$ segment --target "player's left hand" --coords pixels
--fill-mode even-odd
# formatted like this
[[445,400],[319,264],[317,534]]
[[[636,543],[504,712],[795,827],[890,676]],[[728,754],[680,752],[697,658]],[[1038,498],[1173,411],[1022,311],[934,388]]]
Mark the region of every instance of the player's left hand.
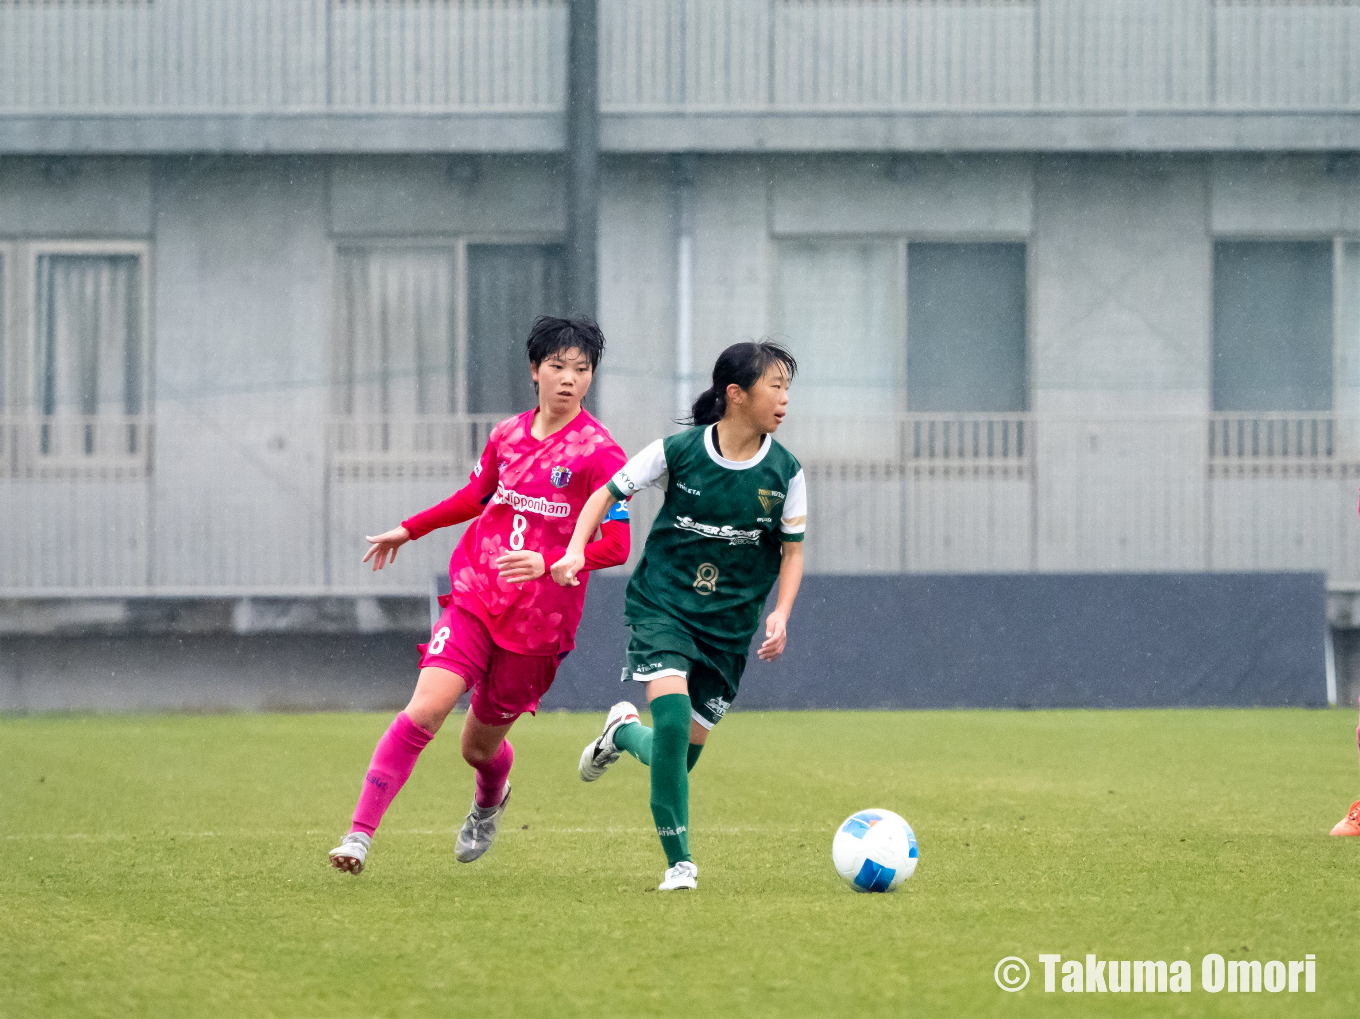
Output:
[[785,650],[787,639],[787,617],[779,612],[771,612],[766,621],[766,639],[758,650],[758,656],[761,660],[769,662],[778,658]]
[[529,550],[506,553],[496,560],[500,579],[511,583],[522,584],[539,578],[546,572],[545,561],[540,552]]

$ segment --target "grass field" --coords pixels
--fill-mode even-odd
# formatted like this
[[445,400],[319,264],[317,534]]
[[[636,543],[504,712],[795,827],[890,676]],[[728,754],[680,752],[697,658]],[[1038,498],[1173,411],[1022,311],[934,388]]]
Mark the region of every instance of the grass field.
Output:
[[[665,895],[652,891],[664,867],[648,817],[645,769],[627,758],[595,786],[576,779],[575,758],[599,725],[597,716],[547,714],[516,729],[515,798],[495,849],[473,866],[454,863],[451,844],[472,789],[451,730],[433,743],[390,813],[359,878],[329,870],[324,857],[343,830],[373,744],[389,719],[372,715],[0,718],[4,781],[0,797],[0,1016],[78,1016],[1073,1016],[1354,1016],[1360,1003],[1360,840],[1326,836],[1358,789],[1353,710],[1137,712],[734,713],[719,727],[693,776],[691,817],[700,891]],[[918,873],[893,896],[852,894],[829,866],[830,835],[848,813],[871,805],[898,810],[914,824],[922,848]],[[1195,990],[1182,994],[1044,994],[1037,955],[1190,961]],[[1317,958],[1316,994],[1208,994],[1199,983],[1205,953],[1258,960]],[[1004,994],[993,982],[993,966],[1005,955],[1025,957],[1035,974],[1023,992]]]

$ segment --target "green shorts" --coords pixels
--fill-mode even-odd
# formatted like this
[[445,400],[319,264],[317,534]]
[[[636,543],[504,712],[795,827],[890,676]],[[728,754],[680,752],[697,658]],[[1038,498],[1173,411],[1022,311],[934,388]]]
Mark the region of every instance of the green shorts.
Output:
[[627,665],[621,678],[625,681],[647,682],[664,676],[679,675],[686,679],[694,720],[709,730],[720,721],[736,697],[747,656],[718,648],[699,639],[683,626],[668,618],[630,622],[631,636],[627,651]]

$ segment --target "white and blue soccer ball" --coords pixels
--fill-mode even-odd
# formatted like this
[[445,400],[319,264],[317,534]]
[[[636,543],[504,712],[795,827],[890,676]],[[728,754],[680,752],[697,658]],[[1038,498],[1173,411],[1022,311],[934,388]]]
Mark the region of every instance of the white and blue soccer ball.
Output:
[[884,809],[871,809],[858,812],[847,819],[838,829],[833,839],[832,856],[836,871],[858,892],[892,892],[913,874],[918,862],[918,844],[912,828],[900,815]]

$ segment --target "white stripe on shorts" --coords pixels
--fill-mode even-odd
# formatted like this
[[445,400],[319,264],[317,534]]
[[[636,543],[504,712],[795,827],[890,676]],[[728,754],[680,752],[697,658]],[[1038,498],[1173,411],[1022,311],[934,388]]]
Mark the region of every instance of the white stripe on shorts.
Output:
[[688,674],[681,670],[672,668],[670,669],[663,669],[654,673],[643,674],[634,672],[631,680],[643,683],[649,682],[655,679],[676,676],[688,680]]

